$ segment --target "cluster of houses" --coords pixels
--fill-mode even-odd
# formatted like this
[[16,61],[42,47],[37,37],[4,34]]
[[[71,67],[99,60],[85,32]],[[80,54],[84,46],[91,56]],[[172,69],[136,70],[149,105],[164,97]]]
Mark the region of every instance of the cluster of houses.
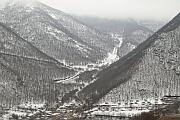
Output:
[[174,99],[178,99],[177,98],[176,96],[169,97],[171,96],[166,96],[162,98],[164,99],[159,99],[137,100],[130,100],[129,102],[113,103],[109,103],[97,104],[91,111],[91,115],[94,116],[103,116],[120,117],[130,117],[141,114],[142,113],[152,111],[161,107],[164,106],[168,105],[172,103]]

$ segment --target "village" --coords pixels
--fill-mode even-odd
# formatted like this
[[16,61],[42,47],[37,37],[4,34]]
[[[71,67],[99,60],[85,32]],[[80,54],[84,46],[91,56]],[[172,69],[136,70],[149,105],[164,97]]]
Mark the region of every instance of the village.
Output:
[[95,116],[102,116],[124,118],[132,118],[130,117],[141,115],[143,113],[147,113],[154,110],[162,108],[166,108],[165,107],[174,103],[174,101],[180,100],[180,96],[165,96],[161,99],[153,99],[135,100],[131,100],[128,102],[122,101],[124,102],[118,103],[111,103],[97,104],[92,110],[88,111],[92,117]]

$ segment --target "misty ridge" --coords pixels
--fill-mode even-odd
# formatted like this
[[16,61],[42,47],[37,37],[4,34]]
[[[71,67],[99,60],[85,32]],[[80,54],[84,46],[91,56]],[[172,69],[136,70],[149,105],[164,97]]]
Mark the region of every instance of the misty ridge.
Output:
[[[178,7],[178,1],[172,0],[172,2],[165,0],[147,2],[140,0],[135,1],[130,5],[127,1],[121,0],[120,1],[114,0],[98,1],[78,0],[75,2],[69,0],[65,1],[54,0],[54,2],[47,0],[34,1],[24,0],[0,0],[0,120],[98,120],[180,120],[180,15]],[[167,10],[161,9],[164,2],[164,6],[170,6]],[[147,5],[154,6],[153,8],[147,8]],[[135,12],[135,8],[140,8]]]

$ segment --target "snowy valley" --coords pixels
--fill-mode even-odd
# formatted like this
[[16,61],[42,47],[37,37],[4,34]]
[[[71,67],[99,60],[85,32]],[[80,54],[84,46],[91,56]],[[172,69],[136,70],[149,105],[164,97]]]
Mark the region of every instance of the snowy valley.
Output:
[[152,120],[162,120],[162,116],[178,114],[179,116],[180,110],[180,19],[180,13],[164,26],[164,22],[138,21],[129,18],[125,19],[112,19],[96,18],[85,16],[70,15],[59,10],[53,8],[43,3],[34,1],[27,4],[21,0],[9,1],[2,7],[0,5],[0,120],[120,120],[150,120],[142,118],[152,117]]

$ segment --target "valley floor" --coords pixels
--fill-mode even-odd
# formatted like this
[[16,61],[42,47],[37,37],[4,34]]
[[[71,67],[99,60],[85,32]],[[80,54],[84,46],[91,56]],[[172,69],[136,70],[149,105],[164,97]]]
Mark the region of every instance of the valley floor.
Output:
[[[46,120],[78,120],[179,120],[180,116],[180,100],[176,97],[165,97],[161,100],[153,101],[154,100],[148,101],[149,100],[141,101],[137,100],[130,103],[123,102],[118,104],[113,104],[107,103],[99,105],[95,105],[92,109],[88,110],[87,111],[88,107],[74,101],[74,102],[67,103],[53,110],[47,109],[45,104],[36,104],[28,103],[17,106],[11,109],[4,112],[5,113],[0,119],[1,120],[39,120],[37,119]],[[153,119],[148,119],[151,118]]]

